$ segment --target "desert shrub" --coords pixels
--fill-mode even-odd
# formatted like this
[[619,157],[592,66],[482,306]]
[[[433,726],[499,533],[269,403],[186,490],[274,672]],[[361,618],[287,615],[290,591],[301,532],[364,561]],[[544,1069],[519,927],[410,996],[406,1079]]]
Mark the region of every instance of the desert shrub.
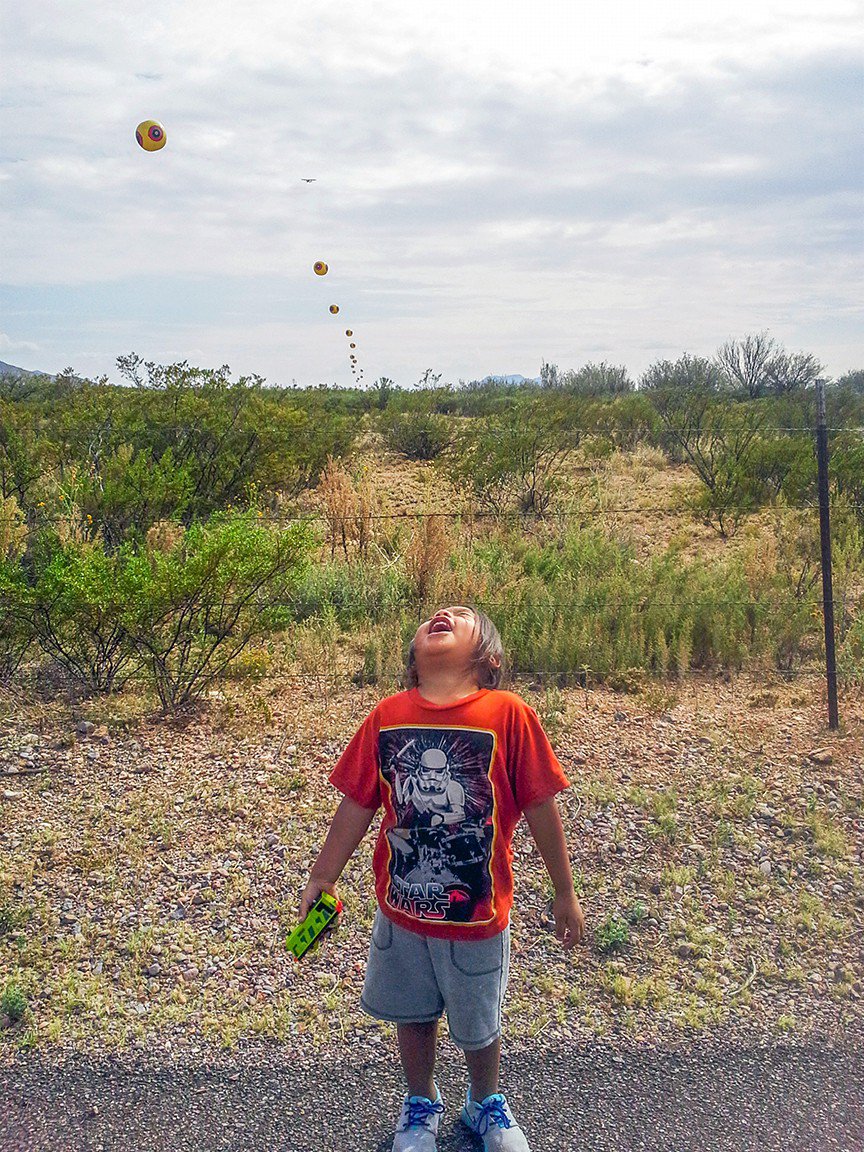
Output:
[[361,471],[355,478],[340,461],[328,456],[317,490],[323,504],[323,512],[328,525],[332,561],[337,545],[341,545],[345,559],[349,559],[349,541],[357,557],[363,560],[368,558],[370,547],[382,530],[381,517],[385,503],[375,489],[368,474]]
[[426,411],[420,411],[400,413],[392,411],[386,413],[378,424],[388,448],[410,460],[427,461],[437,458],[446,448],[450,438],[449,424],[445,417]]
[[217,514],[205,524],[194,523],[169,550],[138,550],[129,554],[124,575],[124,587],[128,596],[127,626],[137,653],[147,666],[163,709],[176,709],[202,693],[212,681],[223,675],[253,641],[287,626],[292,618],[289,597],[317,540],[309,522],[298,522],[283,530],[259,525],[253,510],[239,515]]
[[404,560],[406,575],[410,585],[413,599],[418,606],[424,606],[436,590],[438,577],[442,571],[450,550],[446,519],[442,515],[433,514],[420,517],[413,533],[411,542],[406,550]]
[[31,593],[22,567],[18,563],[0,559],[0,680],[5,681],[10,679],[20,667],[33,642]]
[[652,404],[646,396],[639,394],[630,394],[616,397],[604,403],[595,404],[590,411],[590,424],[596,434],[605,437],[614,448],[625,451],[632,451],[640,444],[651,444],[656,442],[660,421]]
[[542,515],[548,508],[553,495],[560,486],[562,465],[579,445],[583,432],[583,421],[587,402],[569,397],[548,396],[542,404],[512,406],[500,414],[472,421],[458,429],[447,451],[434,462],[453,479],[466,485],[478,507],[497,514],[513,511]]
[[409,596],[409,588],[404,576],[396,566],[379,566],[372,563],[337,561],[325,564],[309,565],[298,578],[289,596],[293,618],[302,621],[321,616],[328,607],[332,608],[339,625],[344,628],[353,628],[366,622],[375,623],[383,622],[400,613]]
[[119,689],[132,673],[143,664],[127,628],[128,590],[123,583],[125,556],[122,552],[106,553],[101,542],[62,541],[45,550],[46,563],[38,571],[32,594],[25,600],[28,622],[36,641],[45,654],[85,690],[97,693]]
[[832,445],[831,454],[830,470],[838,491],[848,497],[855,508],[861,525],[864,526],[864,435],[850,431],[839,434]]
[[767,419],[759,410],[736,405],[728,401],[716,401],[707,393],[676,393],[661,390],[654,400],[667,437],[680,450],[680,456],[702,483],[690,502],[691,510],[724,537],[733,535],[747,516],[758,508],[766,496],[765,486],[754,473],[753,466],[759,443],[759,434]]
[[714,393],[721,391],[726,383],[720,367],[709,359],[685,354],[673,362],[667,359],[656,361],[643,373],[639,383],[640,390],[650,393],[665,389]]
[[756,438],[749,459],[749,468],[761,502],[773,500],[782,495],[788,505],[796,505],[815,499],[817,472],[816,459],[812,441],[802,437],[782,435],[764,436]]
[[99,466],[82,475],[75,494],[76,502],[84,514],[100,526],[107,548],[113,549],[132,536],[140,538],[154,522],[170,517],[185,518],[193,501],[195,480],[188,463],[181,465],[174,460],[172,448],[166,449],[159,459],[153,459],[149,449],[135,449],[131,444],[121,443],[100,458]]

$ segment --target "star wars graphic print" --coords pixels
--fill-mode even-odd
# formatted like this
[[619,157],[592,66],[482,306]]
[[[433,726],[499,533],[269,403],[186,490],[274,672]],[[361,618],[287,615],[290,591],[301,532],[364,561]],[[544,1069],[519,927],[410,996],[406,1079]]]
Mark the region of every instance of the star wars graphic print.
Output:
[[492,893],[490,865],[494,835],[494,797],[489,775],[495,743],[492,731],[429,727],[399,727],[380,730],[379,743],[381,773],[390,786],[397,824],[386,832],[391,852],[387,901],[393,908],[419,919],[469,923],[479,903],[488,903]]

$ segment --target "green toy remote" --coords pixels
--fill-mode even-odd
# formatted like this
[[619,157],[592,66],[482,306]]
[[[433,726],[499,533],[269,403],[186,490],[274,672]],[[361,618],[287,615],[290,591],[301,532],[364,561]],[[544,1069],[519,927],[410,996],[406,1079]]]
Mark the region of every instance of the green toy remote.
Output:
[[337,899],[325,890],[319,896],[302,922],[291,932],[286,941],[286,947],[298,961],[306,952],[343,909],[342,901]]

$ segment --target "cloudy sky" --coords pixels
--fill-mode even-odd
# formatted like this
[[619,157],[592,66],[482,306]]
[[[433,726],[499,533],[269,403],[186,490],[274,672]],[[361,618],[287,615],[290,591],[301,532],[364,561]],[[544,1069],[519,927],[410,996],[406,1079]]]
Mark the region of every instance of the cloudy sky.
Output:
[[[117,377],[115,358],[130,351],[160,363],[184,360],[282,384],[352,383],[344,327],[352,327],[366,384],[384,374],[407,387],[428,368],[454,382],[500,373],[537,374],[544,358],[564,369],[603,359],[639,373],[660,357],[712,353],[723,340],[766,329],[790,350],[813,352],[833,377],[864,363],[861,265],[864,5],[856,0],[438,0],[433,4],[388,0],[152,0],[147,6],[119,0],[9,0],[0,24],[0,359],[29,368]],[[168,145],[151,155],[135,145],[134,126],[147,117],[164,123]],[[327,277],[312,274],[316,259],[329,262]]]

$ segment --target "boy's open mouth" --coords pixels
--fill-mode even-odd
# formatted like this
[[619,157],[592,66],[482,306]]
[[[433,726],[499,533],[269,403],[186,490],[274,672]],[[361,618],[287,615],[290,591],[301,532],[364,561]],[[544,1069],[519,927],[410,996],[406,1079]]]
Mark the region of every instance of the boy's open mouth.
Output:
[[429,635],[444,631],[448,632],[452,632],[452,628],[448,621],[444,619],[434,620],[430,625],[429,630]]

